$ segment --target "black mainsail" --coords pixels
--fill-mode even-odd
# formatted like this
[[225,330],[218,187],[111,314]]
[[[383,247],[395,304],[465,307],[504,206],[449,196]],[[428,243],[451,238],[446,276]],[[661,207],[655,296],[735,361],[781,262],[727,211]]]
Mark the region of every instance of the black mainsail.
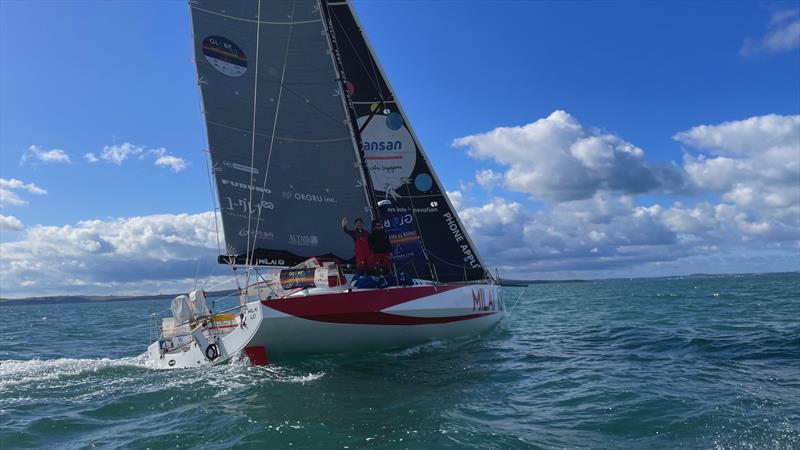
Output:
[[352,241],[339,229],[342,216],[370,218],[370,210],[364,190],[364,179],[354,147],[355,141],[343,100],[318,2],[314,0],[282,0],[242,1],[198,0],[191,2],[196,63],[203,100],[208,137],[227,250],[219,261],[226,263],[285,266],[292,266],[311,256],[327,256],[349,261],[354,255]]
[[220,262],[243,264],[291,266],[310,256],[331,256],[347,261],[353,258],[353,242],[338,229],[341,216],[375,218],[384,222],[394,248],[391,259],[396,269],[441,282],[479,280],[489,276],[468,235],[429,162],[369,44],[348,0],[255,0],[249,1],[191,0],[196,57],[227,250]]

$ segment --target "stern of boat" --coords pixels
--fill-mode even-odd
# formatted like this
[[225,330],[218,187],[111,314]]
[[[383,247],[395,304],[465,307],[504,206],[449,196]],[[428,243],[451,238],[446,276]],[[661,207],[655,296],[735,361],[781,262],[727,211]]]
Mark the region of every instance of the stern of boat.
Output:
[[253,302],[244,305],[230,312],[199,317],[191,321],[178,322],[175,317],[165,317],[151,316],[151,329],[157,328],[158,339],[149,345],[147,355],[148,366],[155,369],[168,369],[189,368],[226,363],[238,354],[243,353],[248,356],[253,364],[266,364],[266,355],[263,347],[250,346],[251,341],[261,325],[263,316],[260,302]]

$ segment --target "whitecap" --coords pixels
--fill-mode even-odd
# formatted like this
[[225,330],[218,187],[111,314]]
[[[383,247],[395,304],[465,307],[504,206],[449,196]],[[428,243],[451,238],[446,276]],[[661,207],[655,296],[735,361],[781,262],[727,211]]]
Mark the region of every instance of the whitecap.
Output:
[[116,359],[103,358],[93,359],[62,358],[49,360],[0,360],[0,389],[6,389],[10,387],[32,383],[40,383],[44,381],[57,379],[64,376],[72,376],[113,367],[144,367],[144,354],[134,357],[128,357]]

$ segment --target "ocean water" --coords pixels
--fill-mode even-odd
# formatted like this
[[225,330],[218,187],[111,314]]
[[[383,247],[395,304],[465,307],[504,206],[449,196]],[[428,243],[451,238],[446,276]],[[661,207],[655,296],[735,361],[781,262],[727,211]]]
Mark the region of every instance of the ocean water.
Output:
[[[149,340],[148,314],[167,308],[167,301],[150,301],[1,307],[0,356],[0,448],[267,448],[482,448],[641,448],[800,449],[800,274],[785,275],[721,276],[536,285],[529,287],[506,322],[483,336],[431,343],[404,349],[366,354],[313,356],[265,367],[249,367],[244,361],[206,369],[158,372],[146,368],[142,357]],[[504,295],[509,308],[522,289],[506,288]]]

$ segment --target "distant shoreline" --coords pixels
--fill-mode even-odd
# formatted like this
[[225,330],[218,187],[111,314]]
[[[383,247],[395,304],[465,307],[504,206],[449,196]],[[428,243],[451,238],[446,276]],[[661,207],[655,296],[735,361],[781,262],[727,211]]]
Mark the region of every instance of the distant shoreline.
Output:
[[[102,296],[80,295],[50,296],[43,296],[19,298],[0,298],[0,306],[31,305],[82,303],[117,302],[122,301],[157,300],[162,300],[171,299],[182,294],[159,294],[157,295],[119,296]],[[231,294],[236,290],[224,290],[222,291],[210,291],[205,293],[209,297],[218,297]]]
[[[160,294],[156,295],[121,296],[65,295],[61,296],[55,295],[18,298],[0,298],[0,306],[33,305],[76,303],[88,303],[151,300],[162,300],[171,299],[180,294]],[[500,285],[508,287],[523,287],[531,285],[544,284],[579,283],[627,280],[664,279],[723,277],[750,276],[777,275],[795,275],[800,276],[800,272],[768,272],[765,273],[706,274],[702,273],[687,275],[674,275],[659,277],[622,278],[596,279],[539,280],[521,280],[500,278]],[[213,291],[207,292],[207,297],[218,297],[231,294],[236,291],[232,290]]]

